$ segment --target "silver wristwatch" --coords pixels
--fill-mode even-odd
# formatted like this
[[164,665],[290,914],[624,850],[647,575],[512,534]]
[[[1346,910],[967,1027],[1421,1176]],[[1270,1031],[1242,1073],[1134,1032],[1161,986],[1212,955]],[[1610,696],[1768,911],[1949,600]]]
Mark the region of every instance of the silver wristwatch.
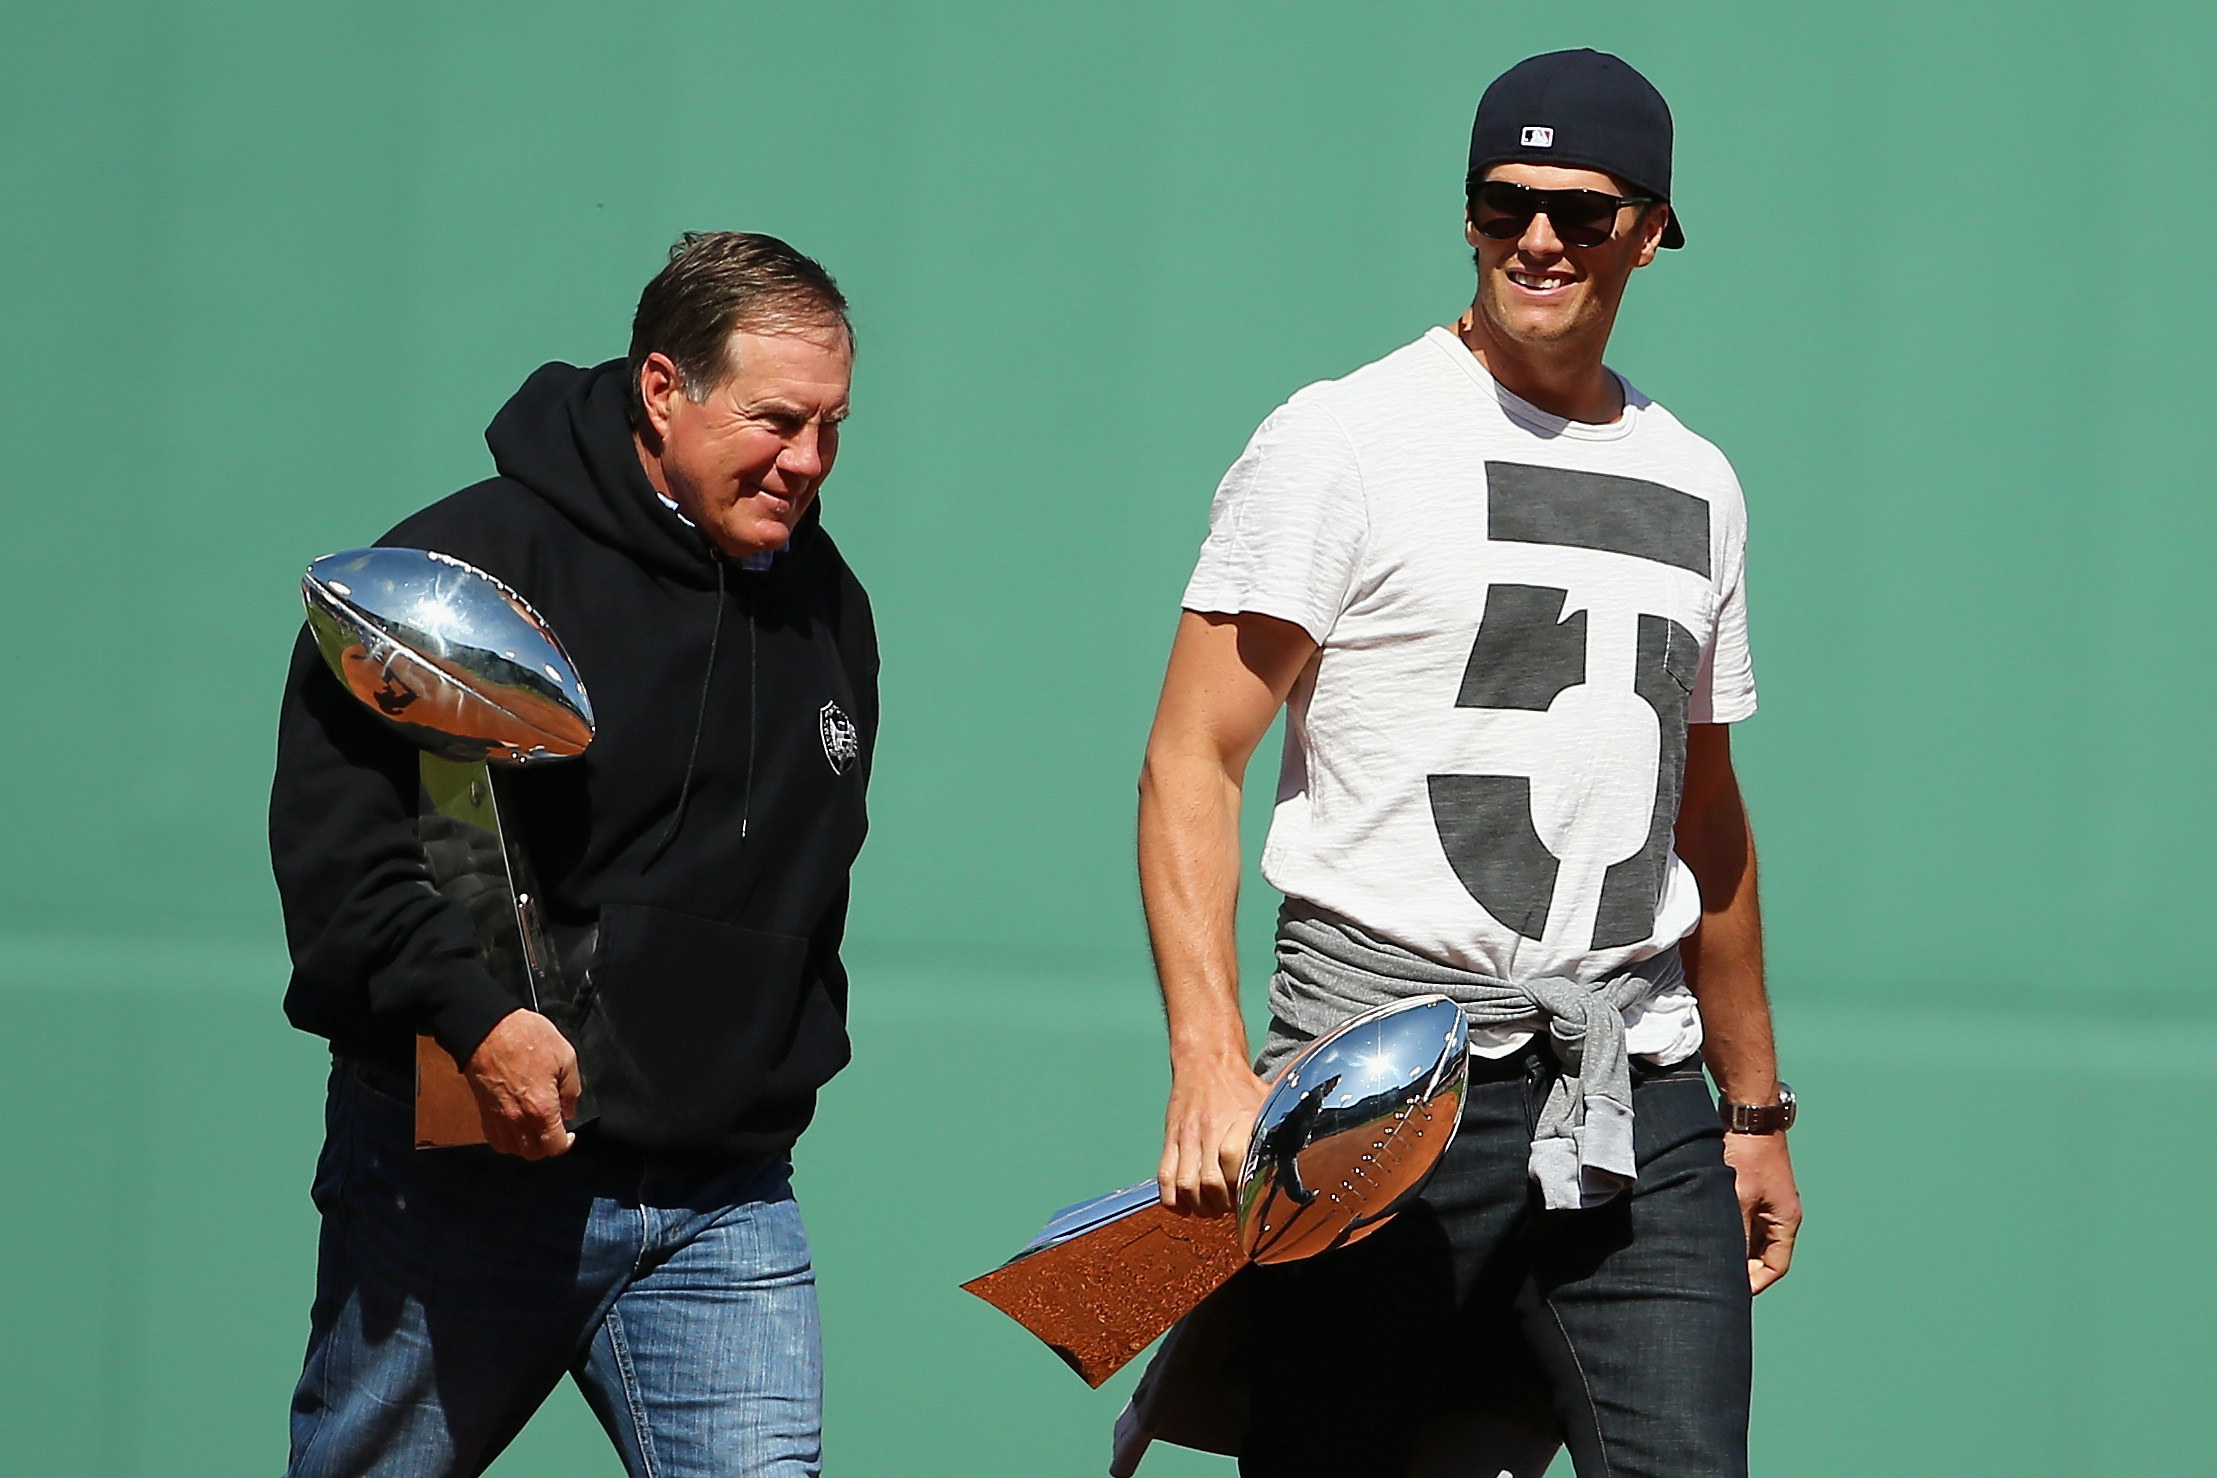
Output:
[[1749,1105],[1730,1102],[1720,1094],[1718,1101],[1718,1112],[1728,1133],[1763,1135],[1783,1133],[1793,1126],[1797,1113],[1797,1099],[1790,1086],[1781,1080],[1777,1085],[1777,1103],[1769,1105]]

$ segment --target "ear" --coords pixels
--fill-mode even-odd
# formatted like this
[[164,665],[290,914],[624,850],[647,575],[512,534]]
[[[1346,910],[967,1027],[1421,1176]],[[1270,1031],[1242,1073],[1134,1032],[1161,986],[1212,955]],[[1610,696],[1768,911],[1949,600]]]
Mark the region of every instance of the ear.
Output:
[[1639,251],[1635,261],[1635,267],[1644,267],[1654,260],[1660,248],[1660,243],[1670,217],[1670,206],[1665,202],[1651,208],[1642,219],[1640,228],[1642,235]]
[[645,420],[658,441],[667,438],[675,401],[684,397],[682,378],[673,360],[657,350],[647,357],[640,369],[640,391]]
[[1483,239],[1478,231],[1469,206],[1466,202],[1465,221],[1465,236],[1467,244],[1474,249],[1479,248]]

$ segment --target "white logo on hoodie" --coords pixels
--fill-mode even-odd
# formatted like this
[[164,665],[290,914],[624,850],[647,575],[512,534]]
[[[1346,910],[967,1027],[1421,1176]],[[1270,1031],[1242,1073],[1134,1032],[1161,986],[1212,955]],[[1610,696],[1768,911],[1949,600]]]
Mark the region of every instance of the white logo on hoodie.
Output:
[[820,735],[827,760],[836,774],[845,775],[859,757],[859,731],[851,719],[833,702],[827,702],[819,712]]

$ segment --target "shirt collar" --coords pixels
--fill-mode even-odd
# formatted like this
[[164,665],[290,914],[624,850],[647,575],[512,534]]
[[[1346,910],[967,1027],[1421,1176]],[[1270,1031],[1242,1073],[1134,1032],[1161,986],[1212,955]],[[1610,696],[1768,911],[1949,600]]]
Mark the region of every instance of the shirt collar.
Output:
[[[743,570],[754,572],[768,571],[781,549],[766,550],[740,557],[737,562]],[[697,525],[682,512],[677,502],[657,488],[655,495],[658,501],[689,529],[697,529]]]

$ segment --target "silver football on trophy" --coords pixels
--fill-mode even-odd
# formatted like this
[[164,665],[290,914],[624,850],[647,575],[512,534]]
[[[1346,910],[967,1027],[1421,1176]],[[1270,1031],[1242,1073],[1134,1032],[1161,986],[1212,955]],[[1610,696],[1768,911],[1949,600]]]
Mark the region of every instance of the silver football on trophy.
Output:
[[311,563],[301,584],[310,627],[328,663],[355,697],[387,719],[425,750],[451,760],[523,765],[576,756],[585,750],[595,733],[592,706],[576,668],[545,622],[520,596],[489,574],[452,556],[409,548],[367,548],[330,554]]
[[1382,1224],[1419,1192],[1455,1134],[1468,1075],[1468,1025],[1463,1009],[1442,995],[1426,995],[1379,1007],[1318,1038],[1291,1059],[1274,1084],[1259,1114],[1241,1177],[1238,1209],[1242,1248],[1254,1262],[1277,1263],[1313,1256],[1359,1239]]

